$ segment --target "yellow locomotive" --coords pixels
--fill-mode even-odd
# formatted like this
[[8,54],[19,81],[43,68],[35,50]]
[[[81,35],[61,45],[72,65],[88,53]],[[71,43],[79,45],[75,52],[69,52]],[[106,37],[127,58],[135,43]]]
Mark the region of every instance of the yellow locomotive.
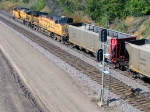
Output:
[[14,7],[12,12],[13,14],[13,18],[23,20],[27,19],[26,18],[26,14],[27,12],[26,11],[30,10],[27,8],[16,6],[18,7]]
[[33,15],[31,15],[31,11],[27,8],[16,6],[18,7],[14,7],[12,12],[13,14],[13,19],[14,19],[24,24],[29,25],[33,18]]
[[15,7],[12,12],[13,12],[13,18],[17,19],[17,20],[22,22],[23,24],[27,24],[26,25],[31,27],[36,30],[40,31],[50,36],[56,40],[58,40],[62,42],[68,40],[68,34],[67,25],[71,23],[73,23],[73,19],[71,18],[66,17],[62,16],[52,15],[48,15],[47,13],[35,11],[31,10],[27,8],[21,7]]
[[59,40],[60,41],[66,40],[68,39],[68,35],[67,24],[72,23],[73,21],[73,19],[71,18],[59,16],[53,15],[41,15],[40,19],[39,20],[39,25],[44,31],[48,31],[48,32],[50,35],[51,36],[55,39]]
[[20,14],[17,7],[14,7],[12,12],[13,18],[18,18],[19,19],[20,18]]

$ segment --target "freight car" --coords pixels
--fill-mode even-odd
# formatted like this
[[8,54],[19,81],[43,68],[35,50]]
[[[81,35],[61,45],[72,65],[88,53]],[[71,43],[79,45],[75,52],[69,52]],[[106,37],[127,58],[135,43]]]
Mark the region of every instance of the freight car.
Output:
[[[106,29],[101,27],[100,27],[89,24],[83,23],[74,23],[69,25],[68,24],[69,38],[69,42],[74,45],[72,46],[77,46],[81,49],[85,49],[88,52],[92,52],[94,55],[100,49],[102,49],[101,46],[102,45],[100,40],[99,39],[99,33],[102,29]],[[123,69],[123,64],[124,60],[129,56],[125,56],[124,54],[125,48],[125,41],[136,40],[136,37],[128,34],[112,30],[108,29],[107,30],[107,42],[106,42],[109,46],[108,48],[107,46],[106,52],[108,52],[111,56],[110,58],[111,62],[115,64],[115,67],[120,67],[118,68]]]
[[144,39],[140,39],[142,40],[137,40],[126,42],[125,47],[126,45],[127,52],[129,55],[128,66],[127,66],[131,74],[136,77],[143,76],[143,75],[150,78],[150,62],[149,64],[150,56],[150,40]]

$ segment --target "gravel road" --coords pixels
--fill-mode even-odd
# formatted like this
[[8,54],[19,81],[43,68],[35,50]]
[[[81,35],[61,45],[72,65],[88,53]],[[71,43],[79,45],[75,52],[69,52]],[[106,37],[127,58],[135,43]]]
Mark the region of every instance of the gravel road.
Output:
[[19,83],[15,79],[15,78],[17,75],[18,74],[14,74],[14,72],[10,65],[9,65],[7,61],[3,55],[1,51],[0,52],[0,112],[34,112],[34,111],[38,112],[42,111],[41,109],[32,104],[33,103],[29,101],[31,100],[26,96],[25,95],[23,91],[22,91],[23,89],[21,88]]
[[[65,72],[48,59],[42,54],[34,48],[27,43],[23,41],[20,37],[16,35],[6,27],[4,27],[1,23],[0,25],[0,35],[1,33],[0,40],[0,47],[7,58],[11,64],[15,69],[19,75],[22,80],[29,89],[34,97],[36,98],[36,100],[44,111],[47,112],[51,111],[52,112],[102,112],[102,109],[100,109],[87,98],[81,89],[77,86],[75,81],[71,79],[71,77]],[[22,100],[23,98],[18,97],[20,98],[12,96],[13,99],[17,101],[15,102],[14,103],[12,99],[12,104],[21,104],[17,106],[20,109],[13,110],[13,108],[8,109],[13,112],[22,112],[23,109],[22,109],[25,104],[20,103],[15,99]],[[35,103],[32,107],[32,102],[31,104],[32,108],[28,107],[26,108],[25,112],[28,112],[39,111],[39,110],[35,108]],[[23,88],[23,93],[27,94],[25,96],[29,97],[28,96],[28,93]],[[21,92],[20,87],[16,90]],[[7,108],[8,104],[6,104],[6,108]],[[2,108],[5,107],[5,106],[2,106]],[[9,96],[11,95],[7,95],[5,96]],[[8,82],[7,80],[6,83]],[[25,102],[24,100],[22,101]]]

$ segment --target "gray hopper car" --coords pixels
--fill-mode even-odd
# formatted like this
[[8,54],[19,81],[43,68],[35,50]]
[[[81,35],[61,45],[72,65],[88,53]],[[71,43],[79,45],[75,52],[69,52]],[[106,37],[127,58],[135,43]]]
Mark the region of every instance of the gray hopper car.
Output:
[[[85,50],[93,53],[94,55],[100,49],[102,49],[102,44],[100,39],[99,38],[99,34],[103,28],[101,27],[95,26],[90,24],[82,23],[75,23],[68,25],[69,37],[69,42],[76,46],[77,46],[82,49],[86,49]],[[118,63],[119,58],[124,56],[125,45],[125,41],[135,40],[137,38],[128,34],[112,30],[108,29],[107,30],[107,39],[106,43],[110,46],[106,48],[106,52],[110,54],[111,56],[110,58],[111,62],[116,63]]]
[[150,40],[144,39],[140,40],[137,40],[126,42],[126,48],[129,55],[129,68],[135,76],[136,75],[143,75],[147,77],[150,77]]

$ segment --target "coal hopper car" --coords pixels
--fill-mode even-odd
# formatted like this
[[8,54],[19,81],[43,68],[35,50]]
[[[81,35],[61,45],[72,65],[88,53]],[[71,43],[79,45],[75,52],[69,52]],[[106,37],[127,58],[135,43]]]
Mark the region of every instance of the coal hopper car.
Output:
[[131,73],[135,76],[145,76],[150,78],[150,62],[149,64],[150,60],[150,40],[144,39],[140,40],[137,40],[126,42],[126,46],[127,52],[129,55],[129,61],[128,65],[130,72]]
[[[90,52],[94,54],[100,49],[102,49],[102,44],[99,38],[99,33],[102,29],[106,29],[104,28],[97,26],[95,26],[90,24],[82,23],[74,23],[69,25],[68,24],[69,38],[69,42],[73,44],[74,46],[78,46],[80,48]],[[107,39],[106,44],[108,44],[108,47],[106,48],[106,52],[110,54],[112,56],[109,59],[111,62],[115,64],[115,66],[121,67],[120,66],[122,65],[122,61],[125,60],[126,56],[124,56],[125,46],[125,41],[136,40],[136,37],[128,34],[112,30],[108,29],[105,30],[107,30]],[[107,58],[109,57],[104,57]]]

